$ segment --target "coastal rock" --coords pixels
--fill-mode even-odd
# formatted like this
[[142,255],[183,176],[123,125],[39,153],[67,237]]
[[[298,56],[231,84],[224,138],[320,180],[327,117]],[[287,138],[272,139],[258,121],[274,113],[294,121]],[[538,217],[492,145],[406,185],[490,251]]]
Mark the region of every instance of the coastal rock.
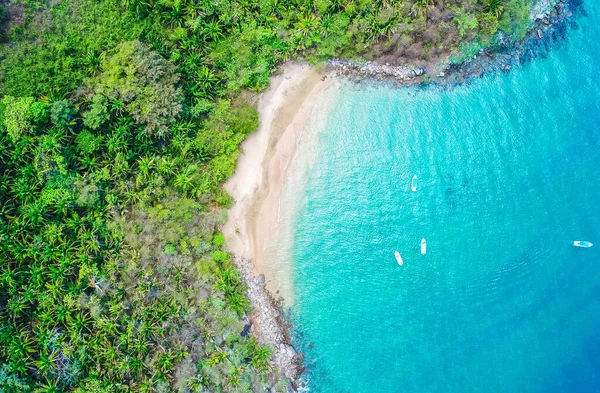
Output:
[[282,313],[279,305],[271,295],[266,288],[264,275],[256,276],[252,273],[251,262],[243,258],[238,257],[234,259],[243,280],[248,288],[247,294],[253,306],[250,318],[252,322],[250,331],[262,345],[267,345],[274,348],[273,365],[280,373],[291,381],[292,387],[296,385],[297,380],[303,371],[301,357],[290,344],[288,332],[289,327],[281,317]]
[[568,20],[572,15],[576,15],[581,7],[581,0],[537,0],[531,10],[529,15],[532,25],[523,39],[515,42],[510,36],[500,31],[497,36],[496,47],[493,51],[483,48],[479,50],[479,54],[460,64],[451,64],[450,57],[440,60],[437,64],[429,65],[427,69],[406,64],[393,65],[388,62],[380,64],[375,61],[360,62],[337,59],[333,59],[328,62],[328,67],[335,70],[335,74],[347,76],[354,82],[359,83],[364,80],[388,80],[395,81],[397,86],[403,86],[424,83],[433,83],[445,86],[459,84],[471,79],[483,76],[488,73],[498,73],[507,72],[515,65],[522,64],[539,56],[544,56],[555,42],[565,37],[567,28],[577,29],[577,24]]
[[556,0],[538,0],[531,9],[530,14],[530,19],[534,21],[543,19],[547,17],[549,11],[553,9],[556,6],[557,2]]
[[383,77],[389,77],[400,80],[410,80],[416,77],[424,74],[425,70],[419,67],[415,67],[408,65],[391,65],[388,63],[384,64],[368,61],[364,63],[355,62],[338,59],[333,59],[328,62],[329,67],[339,70],[342,75],[370,76]]

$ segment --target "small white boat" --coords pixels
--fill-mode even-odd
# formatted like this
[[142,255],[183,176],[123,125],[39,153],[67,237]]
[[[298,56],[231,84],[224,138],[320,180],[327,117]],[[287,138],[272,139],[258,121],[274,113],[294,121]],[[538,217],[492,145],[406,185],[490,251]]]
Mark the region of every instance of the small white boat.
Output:
[[426,240],[423,238],[422,237],[421,244],[421,254],[424,255],[426,254]]
[[414,175],[412,179],[411,186],[412,191],[415,192],[416,192],[417,188],[417,175]]
[[577,247],[588,248],[593,246],[594,245],[590,242],[586,241],[575,241],[574,240],[573,245]]
[[396,250],[394,254],[397,261],[400,266],[404,265],[403,264],[403,261],[399,252],[397,251]]

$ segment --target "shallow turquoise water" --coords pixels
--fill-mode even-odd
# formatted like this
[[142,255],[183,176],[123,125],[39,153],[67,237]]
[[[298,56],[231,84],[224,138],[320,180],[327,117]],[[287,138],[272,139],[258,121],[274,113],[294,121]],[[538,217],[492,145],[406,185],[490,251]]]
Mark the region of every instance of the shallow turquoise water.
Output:
[[[505,75],[490,76],[452,90],[370,88],[345,85],[338,95],[326,125],[318,137],[318,148],[295,207],[292,247],[295,303],[292,312],[297,325],[296,344],[306,355],[308,388],[313,392],[600,392],[600,129],[600,30],[598,8],[586,3],[588,17],[578,20],[580,28],[569,32],[568,40],[545,59],[540,58]],[[577,249],[570,245],[576,238],[597,243],[592,249]],[[413,173],[419,176],[419,190],[414,193],[409,189]],[[401,268],[394,260],[393,250],[399,250],[405,261]],[[420,238],[427,238],[428,253],[420,255]]]

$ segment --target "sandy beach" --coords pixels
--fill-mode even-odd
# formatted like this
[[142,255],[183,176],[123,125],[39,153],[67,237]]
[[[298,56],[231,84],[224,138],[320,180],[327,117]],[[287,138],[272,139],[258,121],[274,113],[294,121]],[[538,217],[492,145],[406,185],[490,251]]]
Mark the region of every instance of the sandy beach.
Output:
[[287,169],[293,157],[305,126],[310,119],[314,105],[320,95],[331,83],[333,76],[306,64],[289,63],[283,66],[279,75],[272,77],[269,89],[259,97],[258,106],[260,125],[259,129],[244,141],[235,173],[224,186],[236,202],[229,211],[228,220],[222,229],[229,249],[236,256],[251,260],[254,274],[265,276],[267,288],[277,298],[282,297],[288,305],[291,300],[290,284],[280,282],[292,278],[273,275],[276,262],[272,256],[267,256],[269,249],[275,248],[277,239],[281,192],[285,182]]

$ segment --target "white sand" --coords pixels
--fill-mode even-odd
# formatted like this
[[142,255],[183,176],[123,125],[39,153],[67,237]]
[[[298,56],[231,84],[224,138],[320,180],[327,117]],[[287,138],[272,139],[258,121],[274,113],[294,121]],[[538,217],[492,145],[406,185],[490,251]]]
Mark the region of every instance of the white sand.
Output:
[[304,128],[309,120],[315,103],[321,92],[330,84],[332,78],[330,74],[323,80],[324,74],[315,68],[306,64],[288,63],[282,67],[281,74],[272,78],[269,89],[259,97],[258,106],[260,125],[259,129],[242,143],[242,152],[238,160],[236,171],[224,187],[235,200],[223,229],[228,249],[236,255],[253,261],[253,270],[256,275],[265,274],[267,287],[272,293],[284,298],[287,304],[291,302],[290,284],[281,282],[292,278],[273,275],[276,261],[265,258],[265,250],[276,247],[281,193],[285,182],[286,171],[293,157]]

